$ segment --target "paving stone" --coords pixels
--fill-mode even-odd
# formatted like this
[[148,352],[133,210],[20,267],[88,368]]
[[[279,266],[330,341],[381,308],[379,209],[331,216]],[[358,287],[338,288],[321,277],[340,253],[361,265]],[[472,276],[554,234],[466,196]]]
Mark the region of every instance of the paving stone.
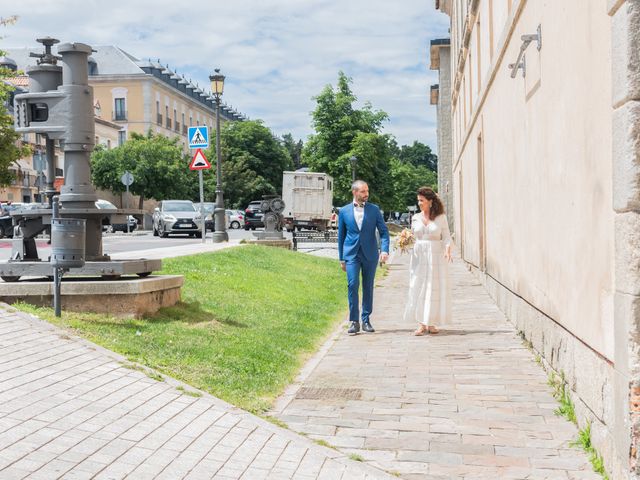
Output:
[[[349,459],[332,450],[317,445],[309,439],[280,428],[207,395],[197,399],[176,393],[174,381],[158,382],[147,377],[144,373],[121,367],[124,359],[76,338],[70,338],[57,329],[27,315],[16,313],[7,314],[7,306],[0,304],[0,332],[13,332],[8,335],[0,335],[0,479],[27,478],[34,480],[69,479],[113,479],[126,477],[136,479],[212,478],[293,479],[323,479],[323,471],[341,478],[344,472],[349,472],[349,478],[370,480],[395,478],[382,471]],[[369,419],[345,419],[341,426],[366,429]],[[315,429],[320,434],[333,435],[338,428],[328,423]],[[341,420],[339,415],[326,408],[323,420]]]
[[[302,388],[322,385],[361,389],[361,400],[319,399],[310,404],[294,396],[271,413],[285,421],[296,431],[312,435],[320,433],[322,439],[346,453],[358,453],[369,465],[401,473],[404,478],[437,479],[570,478],[591,473],[586,456],[580,450],[558,453],[578,434],[575,426],[555,416],[556,403],[547,384],[546,374],[535,362],[533,356],[522,344],[514,329],[477,280],[458,261],[452,265],[454,324],[441,329],[441,335],[411,336],[414,326],[402,324],[402,313],[408,288],[408,256],[395,256],[389,272],[376,290],[372,322],[378,331],[374,335],[337,336],[301,383]],[[336,428],[332,433],[326,426]]]

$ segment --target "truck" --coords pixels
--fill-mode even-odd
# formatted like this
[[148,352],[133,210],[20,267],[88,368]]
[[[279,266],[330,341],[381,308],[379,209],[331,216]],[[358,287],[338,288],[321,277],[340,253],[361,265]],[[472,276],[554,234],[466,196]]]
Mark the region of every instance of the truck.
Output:
[[285,204],[285,209],[283,213],[285,227],[287,231],[299,230],[303,228],[324,231],[330,226],[333,210],[333,192],[334,184],[333,179],[329,174],[303,171],[284,171],[283,175],[282,198]]

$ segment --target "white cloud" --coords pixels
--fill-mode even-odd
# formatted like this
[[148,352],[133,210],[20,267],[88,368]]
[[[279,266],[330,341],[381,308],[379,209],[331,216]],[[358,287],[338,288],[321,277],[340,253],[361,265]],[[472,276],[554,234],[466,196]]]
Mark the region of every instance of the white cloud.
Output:
[[384,130],[396,136],[400,144],[421,141],[435,147],[435,108],[429,105],[428,93],[430,84],[438,82],[436,72],[428,71],[428,48],[430,39],[448,36],[448,18],[435,10],[431,0],[260,0],[170,2],[165,0],[135,0],[104,2],[96,0],[24,0],[15,3],[5,15],[20,15],[18,23],[5,29],[2,45],[9,47],[33,46],[36,37],[50,35],[65,41],[78,41],[95,45],[116,45],[137,57],[157,59],[204,86],[208,86],[208,74],[218,66],[228,78],[224,100],[251,118],[261,118],[277,134],[292,132],[295,137],[305,139],[311,132],[309,113],[315,108],[312,99],[327,83],[335,84],[339,69],[353,78],[353,90],[361,102],[370,101],[375,108],[385,110],[391,117]]

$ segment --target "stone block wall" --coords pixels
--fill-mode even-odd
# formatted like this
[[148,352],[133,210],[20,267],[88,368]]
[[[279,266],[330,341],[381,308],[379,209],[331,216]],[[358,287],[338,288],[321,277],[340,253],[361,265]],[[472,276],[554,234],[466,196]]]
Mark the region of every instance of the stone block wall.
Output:
[[612,51],[613,165],[613,205],[615,213],[615,342],[615,405],[618,410],[615,437],[618,450],[628,455],[629,478],[640,479],[640,462],[638,457],[640,446],[640,0],[608,0],[608,12],[611,17]]

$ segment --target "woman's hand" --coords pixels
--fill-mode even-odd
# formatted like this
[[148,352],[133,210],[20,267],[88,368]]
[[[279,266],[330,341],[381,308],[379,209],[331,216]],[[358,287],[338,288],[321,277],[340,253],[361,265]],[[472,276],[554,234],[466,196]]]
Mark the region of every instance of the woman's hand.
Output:
[[446,249],[444,254],[444,258],[445,258],[447,262],[451,263],[453,259],[451,253],[450,249]]

